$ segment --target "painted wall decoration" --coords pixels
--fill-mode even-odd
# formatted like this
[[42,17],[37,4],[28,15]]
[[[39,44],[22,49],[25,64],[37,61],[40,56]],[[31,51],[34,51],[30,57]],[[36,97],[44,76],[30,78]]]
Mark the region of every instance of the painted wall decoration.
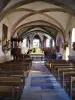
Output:
[[8,28],[4,23],[2,27],[2,33],[3,31],[2,36],[2,49],[5,54],[5,51],[7,51],[7,38],[8,32]]

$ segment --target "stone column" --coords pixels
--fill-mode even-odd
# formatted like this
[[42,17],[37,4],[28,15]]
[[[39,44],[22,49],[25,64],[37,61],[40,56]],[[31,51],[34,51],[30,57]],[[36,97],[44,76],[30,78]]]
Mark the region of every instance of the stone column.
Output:
[[45,37],[41,36],[41,47],[43,50],[44,46],[44,38]]
[[30,38],[30,49],[34,48],[33,47],[33,40],[34,39]]
[[52,49],[52,39],[50,39],[50,46]]

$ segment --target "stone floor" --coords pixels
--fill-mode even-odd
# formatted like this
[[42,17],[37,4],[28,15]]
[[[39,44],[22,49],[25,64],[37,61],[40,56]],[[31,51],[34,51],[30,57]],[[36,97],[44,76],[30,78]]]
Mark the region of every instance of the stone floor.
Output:
[[32,67],[29,74],[28,79],[27,77],[26,83],[24,88],[23,93],[20,100],[70,100],[70,99],[63,89],[62,89],[60,85],[56,80],[54,77],[48,70],[45,66],[44,63],[44,61],[40,62],[41,61],[34,61],[32,65]]

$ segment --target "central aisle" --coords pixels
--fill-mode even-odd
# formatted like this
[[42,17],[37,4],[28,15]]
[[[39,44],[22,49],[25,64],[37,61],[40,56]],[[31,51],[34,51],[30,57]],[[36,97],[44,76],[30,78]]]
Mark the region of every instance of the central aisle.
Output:
[[68,96],[65,92],[61,87],[59,83],[58,83],[54,77],[48,70],[45,66],[43,61],[39,62],[41,61],[35,62],[37,61],[33,62],[31,70],[30,69],[29,75],[26,81],[25,87],[24,88],[23,93],[20,100],[70,100]]

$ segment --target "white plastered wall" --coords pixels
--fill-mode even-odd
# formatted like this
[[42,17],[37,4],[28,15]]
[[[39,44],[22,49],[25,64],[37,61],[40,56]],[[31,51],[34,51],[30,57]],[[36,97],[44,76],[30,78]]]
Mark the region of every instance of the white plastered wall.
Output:
[[[13,59],[12,58],[10,55],[10,51],[7,51],[5,54],[2,50],[2,43],[0,43],[0,63],[3,62]],[[0,23],[0,40],[2,40],[2,32],[3,34],[2,25],[4,24],[8,27],[8,31],[7,40],[10,40],[10,25],[8,20],[7,17],[3,19]]]

